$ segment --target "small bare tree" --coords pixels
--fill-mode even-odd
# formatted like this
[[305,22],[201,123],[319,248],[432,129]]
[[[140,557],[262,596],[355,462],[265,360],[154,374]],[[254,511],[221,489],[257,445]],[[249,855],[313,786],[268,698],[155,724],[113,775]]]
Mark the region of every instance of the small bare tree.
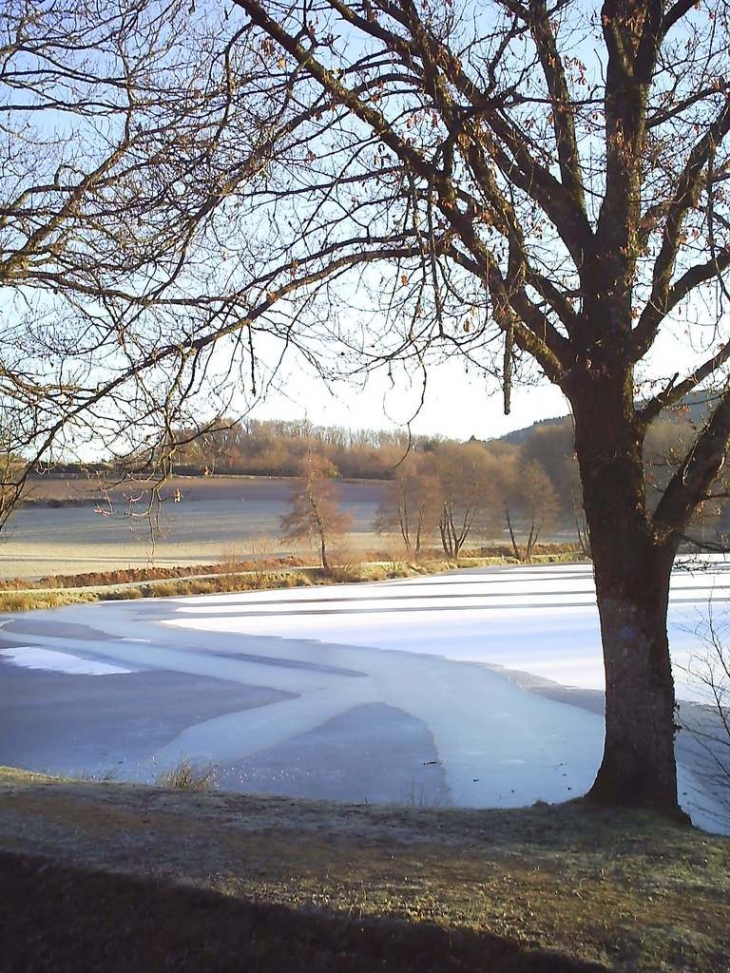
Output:
[[334,538],[346,532],[352,525],[353,520],[351,515],[341,510],[333,479],[338,474],[333,465],[321,457],[311,456],[304,461],[301,479],[292,496],[292,511],[281,518],[281,526],[285,540],[315,540],[318,545],[321,564],[325,571],[331,571],[328,548]]
[[439,528],[444,553],[451,558],[458,559],[470,534],[475,527],[482,526],[487,522],[490,509],[494,503],[496,478],[495,461],[478,441],[464,444],[449,443],[441,445],[435,455],[442,502]]
[[397,469],[393,480],[387,483],[375,519],[375,529],[381,533],[397,529],[401,537],[408,557],[418,558],[422,553],[424,543],[434,531],[439,521],[442,508],[441,488],[438,478],[423,455],[410,453]]
[[[532,460],[517,470],[513,489],[505,499],[504,507],[507,526],[515,558],[529,561],[542,531],[554,527],[559,506],[558,497],[550,477],[540,463]],[[513,512],[516,508],[525,527],[525,546],[521,548],[517,538],[515,520]]]

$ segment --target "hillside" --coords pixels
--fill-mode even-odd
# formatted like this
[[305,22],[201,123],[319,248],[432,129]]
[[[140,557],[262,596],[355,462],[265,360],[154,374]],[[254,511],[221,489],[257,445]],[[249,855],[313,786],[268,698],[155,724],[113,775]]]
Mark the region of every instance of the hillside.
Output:
[[514,430],[500,437],[499,441],[513,445],[520,446],[527,442],[534,434],[537,430],[558,428],[562,429],[563,427],[572,429],[572,419],[570,415],[537,421],[529,426]]
[[[685,422],[695,424],[701,423],[707,415],[714,400],[707,391],[695,391],[686,396],[680,405],[661,414],[660,421],[672,420],[681,423]],[[566,415],[537,421],[529,426],[514,430],[500,437],[499,441],[519,446],[527,442],[538,431],[545,429],[562,428],[572,428],[572,419],[571,415]]]
[[237,970],[268,971],[499,971],[720,971],[730,954],[730,841],[640,814],[602,812],[576,804],[508,811],[338,805],[217,793],[193,793],[102,783],[60,781],[5,768],[0,773],[0,870],[4,907],[0,914],[0,970],[27,971]]

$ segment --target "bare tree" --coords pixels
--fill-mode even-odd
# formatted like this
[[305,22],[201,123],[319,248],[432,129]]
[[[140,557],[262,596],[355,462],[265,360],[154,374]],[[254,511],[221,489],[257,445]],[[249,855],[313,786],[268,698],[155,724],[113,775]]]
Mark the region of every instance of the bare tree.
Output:
[[396,529],[401,537],[408,557],[418,558],[422,553],[425,542],[438,525],[442,509],[442,498],[439,479],[424,455],[410,452],[402,461],[396,469],[393,480],[387,483],[376,515],[375,529],[382,533]]
[[[504,502],[505,517],[515,559],[529,561],[542,531],[554,526],[559,506],[558,497],[550,477],[540,463],[536,460],[531,460],[516,469],[512,489],[507,492]],[[522,549],[517,538],[515,519],[515,510],[519,515],[525,530],[525,543]]]
[[694,631],[699,646],[692,654],[686,670],[690,682],[701,698],[700,707],[682,705],[679,722],[700,749],[699,772],[710,792],[714,795],[726,821],[730,819],[730,649],[728,645],[729,628],[727,615],[717,615],[710,600],[707,607],[707,615]]
[[579,471],[575,456],[573,428],[570,416],[552,423],[539,423],[521,444],[520,457],[523,464],[536,460],[548,475],[562,511],[568,512],[571,508],[571,489],[579,485]]
[[[678,814],[674,749],[674,692],[666,630],[668,585],[675,552],[724,459],[730,424],[730,394],[723,391],[654,509],[647,506],[641,447],[653,419],[723,368],[730,355],[722,327],[723,278],[730,264],[730,219],[726,195],[730,93],[727,80],[728,8],[726,0],[607,0],[602,5],[574,0],[493,0],[487,3],[417,4],[410,0],[233,0],[242,12],[241,28],[270,59],[269,96],[290,94],[289,129],[279,142],[282,165],[272,158],[268,182],[249,194],[251,212],[277,211],[280,234],[270,267],[269,290],[292,298],[291,276],[310,275],[300,289],[304,304],[335,336],[372,362],[406,360],[421,368],[436,344],[501,377],[507,409],[513,376],[529,371],[529,362],[564,392],[574,412],[576,449],[594,564],[606,670],[606,734],[604,758],[590,796],[600,802],[651,807]],[[642,361],[679,320],[696,333],[703,352],[683,375],[678,364],[648,392],[639,388]],[[336,311],[352,301],[354,277],[363,336]],[[317,331],[304,327],[303,344]]]
[[326,459],[311,455],[304,463],[300,483],[292,496],[292,511],[281,518],[281,526],[285,540],[314,539],[317,543],[322,567],[326,572],[331,569],[328,553],[328,549],[333,539],[345,533],[352,526],[352,516],[341,510],[333,479],[338,473]]
[[495,461],[478,442],[464,444],[446,443],[441,445],[434,455],[440,490],[441,510],[438,525],[444,552],[449,558],[458,559],[467,540],[474,528],[486,526],[495,503]]

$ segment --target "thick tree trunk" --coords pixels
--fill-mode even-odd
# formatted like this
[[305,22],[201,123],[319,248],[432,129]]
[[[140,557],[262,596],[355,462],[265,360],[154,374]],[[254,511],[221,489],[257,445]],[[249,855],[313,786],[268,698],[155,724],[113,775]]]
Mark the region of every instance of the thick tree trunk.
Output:
[[582,383],[575,382],[570,390],[575,420],[577,454],[581,472],[586,517],[589,529],[602,637],[606,685],[606,729],[603,761],[588,797],[601,804],[649,808],[681,817],[678,804],[674,747],[675,700],[666,625],[670,576],[676,548],[669,541],[658,542],[646,513],[642,457],[643,433],[635,419],[630,376],[611,380],[604,375],[584,374]]
[[[606,730],[603,760],[589,797],[599,803],[650,808],[672,813],[678,810],[674,736],[675,699],[666,626],[667,604],[671,559],[659,552],[647,557],[638,539],[632,563],[619,576],[614,564],[610,538],[598,536],[592,532],[592,543],[606,682]],[[606,518],[606,534],[610,529],[610,518]]]

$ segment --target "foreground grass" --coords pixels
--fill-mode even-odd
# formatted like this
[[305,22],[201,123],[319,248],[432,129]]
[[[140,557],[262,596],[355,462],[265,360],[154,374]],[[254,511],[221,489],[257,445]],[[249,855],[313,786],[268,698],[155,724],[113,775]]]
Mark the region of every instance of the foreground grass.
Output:
[[[15,612],[99,601],[156,598],[345,583],[369,582],[439,573],[448,570],[513,565],[521,562],[497,549],[495,553],[472,555],[455,562],[433,557],[417,561],[375,561],[338,566],[326,571],[318,567],[301,563],[290,557],[274,559],[262,563],[248,562],[192,568],[145,568],[120,569],[112,572],[45,577],[31,584],[25,579],[0,580],[0,612]],[[534,565],[582,560],[575,545],[543,545],[531,561]]]
[[730,956],[730,841],[642,814],[601,812],[578,804],[509,811],[482,811],[355,806],[57,780],[7,769],[0,773],[0,868],[8,893],[2,919],[5,969],[345,970],[496,971],[605,969],[625,971],[721,971]]
[[158,786],[166,789],[190,791],[195,792],[211,790],[215,785],[215,767],[208,765],[202,767],[189,760],[183,760],[179,765],[159,775],[156,782]]

